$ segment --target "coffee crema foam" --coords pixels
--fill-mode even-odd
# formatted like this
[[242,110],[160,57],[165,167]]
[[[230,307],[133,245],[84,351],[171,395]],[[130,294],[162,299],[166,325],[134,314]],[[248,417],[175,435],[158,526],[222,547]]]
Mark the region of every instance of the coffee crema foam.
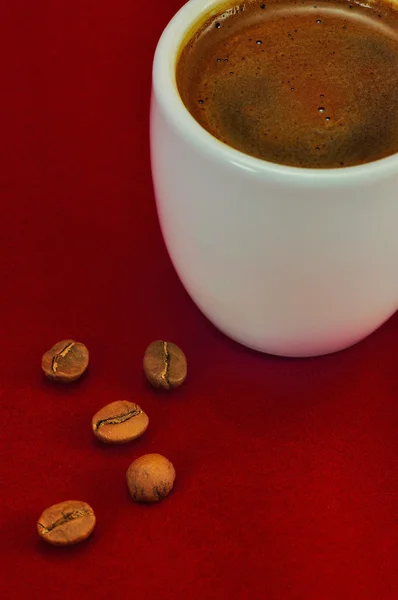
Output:
[[272,0],[266,3],[250,1],[209,17],[183,48],[177,65],[176,78],[182,100],[193,117],[211,134],[226,144],[249,155],[275,163],[308,168],[334,168],[364,164],[398,152],[398,11],[391,4],[377,3],[367,7],[341,1],[304,2]]

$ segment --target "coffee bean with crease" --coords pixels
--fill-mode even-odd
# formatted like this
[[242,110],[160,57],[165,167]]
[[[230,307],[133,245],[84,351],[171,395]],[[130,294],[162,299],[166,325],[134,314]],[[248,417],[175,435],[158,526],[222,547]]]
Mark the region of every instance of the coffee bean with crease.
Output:
[[116,444],[120,444],[132,441],[142,435],[146,430],[149,423],[149,419],[145,412],[137,404],[126,401],[115,401],[105,406],[94,415],[92,419],[92,429],[95,436],[101,441],[105,443]]
[[176,475],[173,464],[166,458],[159,454],[154,453],[141,456],[132,463],[129,467],[126,474],[127,485],[132,499],[136,502],[156,503],[162,500],[169,494],[173,487]]
[[89,352],[86,346],[82,343],[69,339],[57,343],[42,356],[42,368],[46,376],[52,380],[67,383],[75,381],[81,377],[88,367],[89,361]]
[[148,380],[154,387],[168,390],[176,388],[182,385],[186,379],[187,371],[187,363],[185,355],[181,349],[176,344],[165,341],[155,341],[149,345],[145,353],[143,363],[144,371]]
[[52,506],[43,511],[37,523],[37,532],[42,539],[48,543],[57,546],[66,546],[76,544],[84,540],[89,537],[95,527],[96,519],[93,509],[85,502],[72,500],[59,503]]

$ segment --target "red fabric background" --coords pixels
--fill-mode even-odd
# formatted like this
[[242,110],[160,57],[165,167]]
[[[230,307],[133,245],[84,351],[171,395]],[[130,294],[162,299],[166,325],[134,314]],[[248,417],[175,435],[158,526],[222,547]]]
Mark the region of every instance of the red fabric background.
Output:
[[[184,292],[166,254],[158,226],[151,183],[148,144],[148,114],[152,55],[160,33],[182,0],[137,3],[132,0],[73,0],[41,1],[21,0],[2,4],[1,30],[1,146],[0,293],[1,501],[0,520],[2,599],[95,598],[199,600],[226,598],[282,600],[387,600],[398,598],[397,490],[398,423],[397,316],[364,342],[344,353],[311,360],[282,360],[253,353],[226,339],[205,320]],[[34,525],[43,508],[65,499],[82,499],[93,505],[99,522],[91,539],[78,547],[57,550],[40,543]],[[91,415],[104,404],[117,399],[131,399],[142,405],[150,416],[150,427],[139,441],[123,447],[105,447],[94,441],[90,428]],[[134,505],[129,499],[124,480],[126,468],[139,455],[153,451],[165,454],[176,466],[177,478],[174,493],[157,506]],[[173,340],[185,349],[189,362],[189,382],[178,392],[169,396],[154,393],[144,382],[140,365],[146,344],[159,337]],[[59,387],[46,382],[40,370],[40,357],[53,343],[68,336],[86,342],[92,354],[89,375],[75,386]]]

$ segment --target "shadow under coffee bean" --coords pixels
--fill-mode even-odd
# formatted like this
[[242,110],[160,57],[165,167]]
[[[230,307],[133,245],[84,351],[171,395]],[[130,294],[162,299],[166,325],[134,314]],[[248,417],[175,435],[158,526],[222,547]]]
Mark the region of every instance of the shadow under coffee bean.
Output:
[[183,101],[194,118],[210,133],[223,142],[247,154],[276,163],[313,168],[332,168],[362,164],[388,156],[398,151],[398,12],[390,5],[379,2],[367,7],[340,1],[296,3],[288,0],[271,0],[263,8],[259,2],[245,2],[241,11],[228,10],[209,18],[183,49],[177,67],[177,83]]

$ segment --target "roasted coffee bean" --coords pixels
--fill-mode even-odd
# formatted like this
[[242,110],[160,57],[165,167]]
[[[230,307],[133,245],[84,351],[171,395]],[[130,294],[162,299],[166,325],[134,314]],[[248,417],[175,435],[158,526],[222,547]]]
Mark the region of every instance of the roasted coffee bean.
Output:
[[37,524],[37,530],[40,537],[50,544],[58,546],[64,546],[76,544],[88,538],[95,526],[96,520],[93,510],[87,503],[73,500],[59,503],[47,508],[41,515]]
[[173,343],[162,341],[155,341],[149,345],[145,353],[143,363],[144,371],[148,380],[154,387],[169,390],[181,386],[185,380],[187,373],[187,363],[186,358],[183,352],[178,346]]
[[56,344],[42,356],[42,368],[46,376],[50,379],[64,383],[72,382],[80,378],[87,368],[89,361],[89,352],[86,346],[82,343],[76,342],[73,340],[64,340]]
[[163,456],[159,454],[147,454],[135,460],[128,469],[126,475],[127,483],[129,491],[134,501],[152,503],[158,502],[167,496],[172,489],[174,484],[176,474],[172,463]]
[[141,436],[147,429],[149,422],[148,417],[137,404],[126,401],[115,401],[105,406],[94,415],[92,419],[92,428],[95,435],[101,442],[119,444],[129,442]]

